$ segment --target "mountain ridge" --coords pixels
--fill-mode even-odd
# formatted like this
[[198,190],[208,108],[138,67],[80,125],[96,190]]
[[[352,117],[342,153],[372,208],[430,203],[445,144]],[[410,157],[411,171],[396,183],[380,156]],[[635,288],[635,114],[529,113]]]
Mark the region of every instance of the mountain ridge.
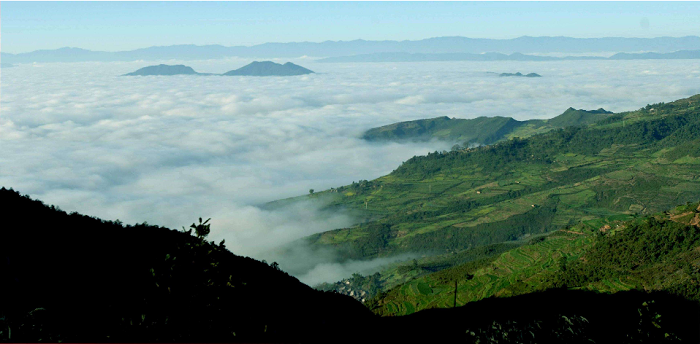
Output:
[[425,141],[436,139],[462,144],[468,146],[475,144],[491,144],[506,139],[516,137],[525,137],[555,129],[571,126],[587,125],[606,118],[614,113],[602,109],[594,110],[579,110],[570,108],[561,114],[553,118],[545,120],[536,119],[521,121],[516,120],[510,117],[480,117],[473,119],[451,119],[446,116],[395,123],[370,129],[363,133],[362,138],[369,141]]
[[305,56],[328,57],[391,52],[414,53],[462,53],[479,54],[488,52],[505,54],[522,53],[567,53],[610,52],[627,53],[645,51],[666,53],[682,50],[700,50],[700,36],[641,38],[626,38],[614,37],[592,38],[548,37],[521,37],[510,39],[483,39],[454,37],[437,37],[420,40],[388,41],[373,41],[363,40],[343,41],[268,43],[251,46],[196,45],[190,44],[163,46],[155,46],[118,52],[94,51],[78,48],[62,48],[50,50],[40,50],[14,54],[2,52],[2,60],[11,63],[56,62],[161,60],[176,59],[186,60],[203,59],[217,59],[236,56],[240,57],[267,58],[276,57],[285,58]]
[[395,52],[362,54],[323,58],[316,61],[324,63],[387,62],[428,62],[451,61],[558,61],[585,60],[650,60],[681,59],[700,59],[700,50],[677,50],[677,51],[665,53],[652,52],[642,53],[635,52],[629,53],[623,52],[617,53],[609,57],[597,56],[582,56],[578,55],[558,57],[552,56],[530,55],[517,52],[511,54],[507,54],[495,52],[475,53],[417,53]]
[[254,61],[247,65],[237,69],[222,74],[204,73],[199,73],[195,71],[191,67],[183,65],[167,65],[163,64],[144,67],[134,72],[125,74],[122,76],[158,76],[181,75],[208,75],[231,76],[291,76],[315,73],[314,72],[298,65],[288,62],[284,64],[280,64],[270,61]]

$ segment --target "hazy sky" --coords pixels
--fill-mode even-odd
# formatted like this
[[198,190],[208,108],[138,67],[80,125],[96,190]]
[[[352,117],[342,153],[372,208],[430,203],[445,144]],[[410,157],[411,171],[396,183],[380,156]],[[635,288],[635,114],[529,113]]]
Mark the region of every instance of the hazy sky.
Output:
[[365,39],[370,40],[413,40],[439,36],[464,36],[478,38],[512,38],[521,36],[620,37],[648,37],[700,35],[700,2],[692,2],[415,2],[123,2],[3,2],[0,6],[2,51],[12,53],[58,48],[67,46],[109,51],[127,50],[157,45],[190,44],[252,45],[268,42],[312,41]]

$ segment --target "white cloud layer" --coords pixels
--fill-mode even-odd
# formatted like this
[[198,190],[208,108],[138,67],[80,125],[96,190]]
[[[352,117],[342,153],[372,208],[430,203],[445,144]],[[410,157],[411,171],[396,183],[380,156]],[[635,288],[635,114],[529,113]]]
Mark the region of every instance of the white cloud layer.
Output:
[[[274,212],[258,209],[255,204],[307,193],[310,188],[322,190],[384,175],[412,156],[450,147],[444,144],[370,144],[357,138],[367,128],[405,120],[442,116],[466,118],[501,115],[519,119],[555,117],[569,107],[620,111],[700,93],[700,60],[659,61],[464,62],[321,64],[304,59],[293,61],[319,73],[305,76],[274,78],[202,76],[124,77],[118,76],[150,64],[145,62],[20,65],[1,71],[0,88],[0,184],[68,210],[130,223],[146,221],[174,228],[186,226],[199,216],[213,218],[212,240],[224,238],[235,253],[264,258],[267,251],[306,235],[352,224],[352,219],[342,214],[319,214],[317,204]],[[225,72],[251,62],[235,59],[184,63],[201,72]],[[539,73],[543,78],[502,78],[486,72],[510,72]],[[281,266],[293,269],[294,261],[280,261]],[[320,282],[321,276],[306,279]],[[330,267],[318,265],[317,272]]]

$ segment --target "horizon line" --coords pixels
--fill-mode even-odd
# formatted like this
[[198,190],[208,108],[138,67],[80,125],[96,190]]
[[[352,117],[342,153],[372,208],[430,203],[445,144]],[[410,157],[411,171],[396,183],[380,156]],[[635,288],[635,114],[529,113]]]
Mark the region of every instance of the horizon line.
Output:
[[130,52],[152,48],[172,47],[183,46],[208,47],[216,46],[227,48],[250,48],[270,44],[316,44],[331,43],[366,42],[416,42],[434,39],[457,38],[475,40],[485,40],[502,41],[515,40],[525,38],[562,38],[582,40],[597,39],[637,39],[650,40],[666,38],[678,39],[683,38],[700,38],[698,35],[672,36],[640,37],[607,36],[601,37],[582,37],[560,36],[534,36],[524,35],[511,38],[479,38],[463,36],[438,36],[412,40],[408,39],[404,40],[368,40],[360,38],[351,40],[335,40],[313,41],[268,42],[256,44],[248,45],[198,44],[194,43],[189,43],[165,45],[154,45],[126,50],[94,50],[82,48],[74,46],[66,46],[58,48],[48,49],[39,49],[21,52],[8,52],[0,50],[2,54],[16,55],[25,54],[43,51],[54,51],[64,49],[76,49],[93,52],[117,53],[122,52]]

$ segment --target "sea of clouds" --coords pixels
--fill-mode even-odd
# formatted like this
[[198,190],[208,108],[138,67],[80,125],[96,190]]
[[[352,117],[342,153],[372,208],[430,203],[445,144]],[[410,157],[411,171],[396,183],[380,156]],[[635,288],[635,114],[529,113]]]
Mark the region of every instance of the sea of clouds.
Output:
[[[384,262],[334,262],[332,252],[313,252],[301,247],[294,256],[278,257],[269,252],[312,233],[353,225],[354,219],[346,213],[321,213],[322,201],[301,203],[273,211],[256,206],[266,202],[304,194],[310,189],[321,190],[387,174],[412,156],[449,148],[449,143],[368,143],[358,138],[364,130],[393,122],[441,116],[472,118],[480,116],[509,116],[519,119],[555,117],[569,107],[620,111],[636,109],[650,103],[673,100],[700,93],[700,60],[624,61],[372,63],[346,64],[314,63],[311,58],[291,60],[318,73],[313,75],[286,77],[161,76],[127,77],[119,76],[155,62],[23,64],[0,70],[0,184],[67,210],[129,223],[144,222],[175,228],[189,225],[199,216],[212,218],[212,240],[225,239],[232,252],[277,262],[309,284],[336,280],[353,272],[371,272]],[[251,60],[234,59],[205,61],[163,61],[169,64],[183,63],[200,72],[220,73],[243,66]],[[503,78],[489,72],[541,73],[542,78]]]

